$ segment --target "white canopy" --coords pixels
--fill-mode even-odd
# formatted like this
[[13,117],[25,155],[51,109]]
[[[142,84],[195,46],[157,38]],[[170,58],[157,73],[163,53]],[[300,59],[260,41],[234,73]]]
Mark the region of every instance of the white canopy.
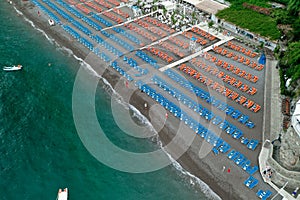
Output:
[[292,125],[295,130],[299,136],[300,138],[300,98],[296,104],[295,110],[292,116],[291,123],[292,121]]

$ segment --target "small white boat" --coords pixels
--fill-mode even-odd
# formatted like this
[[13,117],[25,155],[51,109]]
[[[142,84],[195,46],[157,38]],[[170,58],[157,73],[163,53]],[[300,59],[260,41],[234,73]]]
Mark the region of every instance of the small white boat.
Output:
[[50,19],[49,18],[48,22],[50,26],[54,26],[55,24],[54,20]]
[[58,191],[57,200],[67,200],[68,198],[68,190],[66,187],[64,190],[60,189]]
[[21,70],[22,69],[22,65],[15,65],[8,67],[6,66],[2,69],[5,71],[14,71]]

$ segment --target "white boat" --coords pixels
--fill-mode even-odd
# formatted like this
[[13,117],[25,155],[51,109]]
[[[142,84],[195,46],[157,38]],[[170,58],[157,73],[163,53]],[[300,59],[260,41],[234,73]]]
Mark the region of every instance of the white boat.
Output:
[[14,71],[21,70],[22,69],[22,65],[15,65],[8,67],[6,66],[2,69],[5,71]]
[[68,198],[68,190],[66,187],[64,190],[60,189],[58,191],[57,200],[67,200]]
[[51,19],[49,19],[48,22],[50,26],[54,26],[55,24],[55,22]]

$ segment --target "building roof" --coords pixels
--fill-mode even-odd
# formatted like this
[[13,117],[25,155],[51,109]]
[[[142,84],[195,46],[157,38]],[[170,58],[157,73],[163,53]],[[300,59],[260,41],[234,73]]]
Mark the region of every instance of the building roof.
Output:
[[203,11],[204,12],[211,14],[215,14],[220,10],[222,10],[228,7],[228,6],[212,0],[200,0],[200,1],[198,0],[198,3],[194,6],[198,9]]
[[291,123],[292,121],[292,125],[294,129],[297,133],[300,138],[300,98],[296,104],[295,110],[292,116]]

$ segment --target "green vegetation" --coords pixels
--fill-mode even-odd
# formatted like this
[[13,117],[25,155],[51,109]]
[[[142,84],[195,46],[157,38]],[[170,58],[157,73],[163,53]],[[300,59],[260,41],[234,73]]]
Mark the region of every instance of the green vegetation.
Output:
[[[281,83],[280,87],[281,89],[281,94],[289,96],[300,95],[300,88],[297,82],[300,78],[300,4],[300,0],[274,0],[272,1],[286,5],[286,9],[275,9],[270,7],[269,0],[228,0],[232,5],[228,8],[219,12],[216,17],[224,19],[240,27],[269,38],[272,40],[276,40],[284,36],[285,43],[289,44],[286,51],[282,52],[279,46],[273,51],[279,60],[279,71]],[[243,7],[243,2],[253,5],[268,9],[272,9],[266,15],[258,13],[256,9]],[[291,79],[290,85],[292,90],[289,90],[285,87],[287,79]],[[281,33],[278,29],[278,25],[283,28]]]
[[252,32],[260,34],[262,36],[268,37],[272,40],[277,40],[280,36],[280,32],[277,28],[277,24],[275,19],[269,16],[264,15],[256,12],[252,10],[244,8],[240,6],[232,6],[228,8],[221,11],[217,14],[217,17],[224,19],[227,21],[231,22],[242,28],[247,29]]

